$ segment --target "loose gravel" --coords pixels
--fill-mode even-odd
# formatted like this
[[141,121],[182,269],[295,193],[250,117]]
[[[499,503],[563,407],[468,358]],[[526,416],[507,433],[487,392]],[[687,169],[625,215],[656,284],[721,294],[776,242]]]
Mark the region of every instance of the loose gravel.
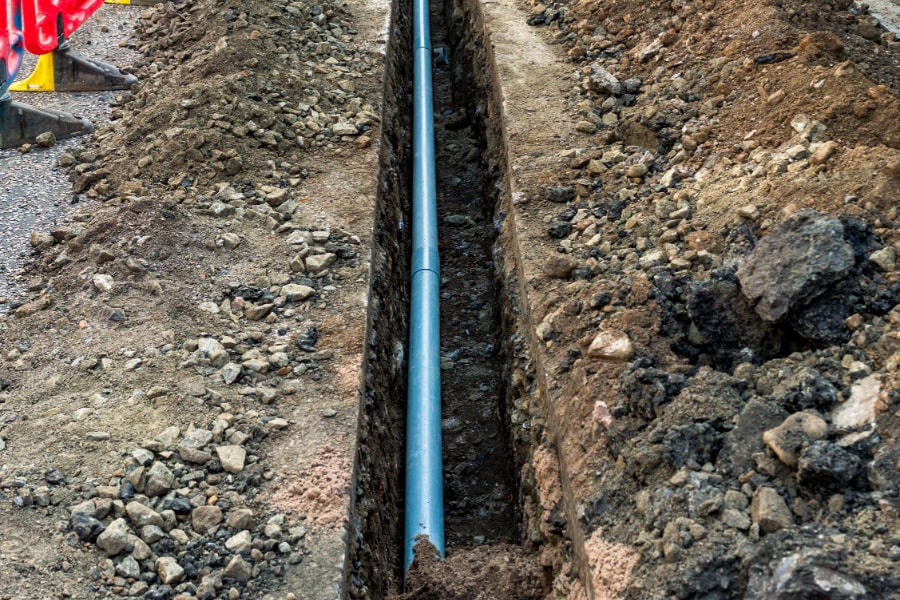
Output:
[[[0,314],[5,314],[29,288],[29,281],[19,272],[30,251],[30,235],[32,231],[45,230],[66,217],[66,209],[79,201],[72,193],[72,186],[65,172],[56,166],[60,155],[83,144],[83,137],[60,141],[49,148],[28,147],[0,150],[0,276]],[[103,5],[71,36],[70,45],[84,56],[125,68],[138,56],[126,41],[140,12],[139,8],[120,5]],[[66,111],[89,119],[97,126],[109,121],[109,104],[118,92],[54,93],[13,93],[13,100],[41,108],[49,108]],[[37,56],[26,54],[16,80],[22,80],[30,74],[37,62]]]

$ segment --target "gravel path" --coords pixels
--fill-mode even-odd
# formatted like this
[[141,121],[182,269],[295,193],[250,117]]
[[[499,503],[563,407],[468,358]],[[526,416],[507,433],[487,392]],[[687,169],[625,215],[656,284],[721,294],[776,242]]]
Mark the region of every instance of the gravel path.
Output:
[[[18,149],[0,150],[0,274],[0,300],[0,314],[6,312],[9,301],[14,303],[28,285],[17,275],[30,250],[29,234],[36,229],[45,230],[54,223],[65,219],[65,208],[77,200],[72,193],[72,186],[65,173],[56,167],[58,158],[65,150],[79,147],[85,139],[76,138],[62,141],[47,149],[33,148],[25,154]],[[139,14],[139,7],[103,4],[70,39],[72,47],[87,57],[122,66],[130,64],[137,55],[122,43],[127,39]],[[86,117],[97,125],[105,124],[109,115],[108,105],[116,92],[93,92],[89,93],[13,93],[13,100],[43,108],[54,108]],[[37,60],[36,56],[26,54],[17,79],[23,79],[31,72]]]

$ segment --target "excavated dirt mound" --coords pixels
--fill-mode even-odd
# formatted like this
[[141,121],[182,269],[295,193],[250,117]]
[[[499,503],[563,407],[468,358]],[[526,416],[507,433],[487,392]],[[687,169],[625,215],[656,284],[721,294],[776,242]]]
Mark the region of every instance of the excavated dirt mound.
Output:
[[[548,442],[556,445],[562,464],[570,536],[576,540],[574,562],[593,575],[580,578],[594,597],[683,598],[896,597],[898,496],[896,391],[898,300],[896,206],[890,198],[897,185],[897,38],[849,3],[633,2],[530,4],[527,23],[564,48],[574,69],[568,103],[576,131],[557,155],[563,164],[555,181],[536,176],[519,183],[519,232],[544,228],[546,282],[530,280],[532,309],[538,320],[536,350],[547,370]],[[606,565],[618,552],[627,581],[609,581]]]
[[372,138],[378,127],[387,6],[348,6],[326,2],[258,3],[203,1],[160,4],[140,11],[132,42],[143,58],[131,67],[143,83],[116,96],[111,120],[81,149],[61,155],[82,203],[55,228],[32,235],[33,258],[25,273],[35,295],[13,301],[3,324],[0,409],[0,597],[16,597],[278,597],[333,598],[342,589],[366,318],[366,301],[377,167]]

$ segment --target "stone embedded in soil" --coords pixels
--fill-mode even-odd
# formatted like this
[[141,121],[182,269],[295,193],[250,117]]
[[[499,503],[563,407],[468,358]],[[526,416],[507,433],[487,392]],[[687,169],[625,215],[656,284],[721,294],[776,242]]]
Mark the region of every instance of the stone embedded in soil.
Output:
[[826,163],[832,158],[839,148],[838,144],[832,139],[821,144],[812,154],[809,158],[810,164],[814,166]]
[[705,537],[707,533],[706,528],[694,520],[684,517],[679,517],[666,524],[661,540],[666,563],[674,563],[680,561],[684,556],[684,550]]
[[750,518],[742,511],[732,508],[725,508],[722,512],[721,519],[723,524],[729,527],[741,530],[746,530],[750,528],[751,524]]
[[52,305],[53,301],[49,294],[42,294],[37,298],[23,304],[16,309],[15,314],[17,318],[26,318],[40,311],[48,309]]
[[892,272],[896,267],[896,252],[894,248],[890,246],[888,246],[870,254],[869,260],[879,266],[884,272]]
[[154,456],[153,452],[145,448],[138,448],[132,451],[132,456],[139,465],[143,466],[147,466],[151,464],[154,460]]
[[161,442],[166,449],[174,446],[180,436],[180,431],[178,427],[170,426],[155,436],[156,441]]
[[600,65],[599,62],[595,62],[591,67],[588,77],[591,89],[597,92],[617,96],[622,94],[622,85],[618,79],[611,73]]
[[575,125],[575,130],[581,133],[584,133],[590,135],[596,133],[598,130],[597,125],[590,121],[586,120],[580,120]]
[[252,572],[251,565],[244,560],[240,555],[235,555],[229,562],[222,573],[224,577],[233,579],[239,581],[246,581],[250,579]]
[[574,200],[576,196],[576,188],[573,186],[550,186],[545,188],[544,195],[545,199],[551,202],[558,203],[565,203]]
[[223,366],[228,360],[228,352],[219,341],[213,338],[200,338],[198,341],[198,346],[195,354],[200,358],[207,359],[212,366],[217,367]]
[[640,163],[632,165],[627,169],[626,174],[629,177],[638,178],[642,178],[647,175],[648,169],[645,164]]
[[126,556],[120,563],[116,565],[116,574],[122,577],[136,579],[140,576],[141,570],[139,563],[133,556]]
[[185,574],[185,570],[179,564],[175,558],[171,557],[160,557],[156,563],[156,571],[162,581],[165,585],[173,585],[179,583],[183,578]]
[[340,121],[332,125],[332,133],[337,136],[353,136],[358,135],[359,131],[356,126],[351,123],[344,121]]
[[878,400],[881,386],[879,379],[873,375],[856,382],[851,388],[850,398],[835,408],[832,413],[832,423],[838,430],[850,430],[876,423],[875,407]]
[[330,253],[326,253],[322,254],[316,254],[308,256],[305,260],[306,271],[311,274],[316,274],[323,271],[335,263],[337,259],[337,255]]
[[229,512],[226,521],[226,526],[232,529],[242,530],[249,529],[252,524],[254,514],[251,509],[236,509]]
[[149,524],[164,528],[164,521],[160,514],[148,507],[136,501],[132,501],[125,506],[125,510],[132,523],[137,529]]
[[162,461],[155,461],[147,473],[147,481],[145,485],[145,494],[151,497],[160,496],[169,492],[172,488],[174,482],[175,476]]
[[178,450],[180,458],[186,462],[192,464],[204,464],[213,458],[212,457],[211,453],[187,446],[180,446]]
[[98,292],[106,293],[111,291],[116,284],[111,275],[107,275],[106,273],[97,273],[91,280]]
[[122,552],[128,544],[128,539],[130,532],[126,519],[120,518],[111,522],[101,534],[97,537],[97,546],[109,556],[113,556]]
[[236,248],[241,245],[241,236],[230,231],[222,234],[222,245],[230,250],[234,250]]
[[220,374],[224,383],[231,386],[240,376],[242,372],[242,367],[235,363],[229,362],[222,367]]
[[193,510],[192,515],[192,526],[195,532],[204,533],[220,524],[223,518],[222,510],[216,506],[202,506]]
[[793,517],[786,503],[779,493],[773,488],[764,486],[757,489],[753,496],[751,504],[751,517],[753,522],[759,525],[760,530],[765,533],[773,533],[779,530],[792,526],[794,522]]
[[798,465],[798,482],[812,493],[839,493],[851,486],[862,473],[862,463],[858,456],[847,451],[836,444],[823,441],[816,441],[803,448],[800,454]]
[[772,573],[766,581],[758,582],[752,578],[748,585],[759,592],[747,596],[771,600],[821,599],[836,600],[861,600],[872,596],[863,584],[853,576],[843,571],[838,565],[840,561],[814,548],[800,550],[772,561],[766,569]]
[[212,432],[206,429],[197,428],[189,431],[179,445],[182,446],[199,449],[202,448],[211,442],[213,438]]
[[284,297],[289,302],[297,302],[305,300],[313,296],[316,292],[314,288],[299,284],[289,284],[282,287],[279,295]]
[[623,362],[631,359],[634,355],[634,349],[631,340],[627,334],[621,331],[606,330],[601,332],[594,338],[589,347],[587,354],[589,358],[619,362]]
[[816,415],[805,412],[800,412],[792,415],[776,428],[766,431],[763,435],[763,440],[766,444],[778,457],[784,464],[792,468],[797,466],[801,449],[804,443],[815,440],[820,440],[826,436],[828,427],[826,422]]
[[245,306],[244,313],[247,318],[252,321],[260,320],[266,317],[271,311],[274,305],[270,303],[258,304],[247,303]]
[[272,539],[280,539],[282,533],[282,529],[280,525],[276,523],[267,523],[264,529],[264,533],[267,538]]
[[249,530],[242,530],[226,540],[225,547],[229,550],[235,552],[243,552],[250,549],[252,542],[252,537]]
[[202,302],[198,305],[198,309],[202,311],[207,312],[211,314],[217,314],[221,311],[219,307],[216,303],[207,301],[208,302]]
[[568,255],[558,254],[554,254],[545,261],[544,266],[544,273],[549,277],[553,279],[566,279],[570,277],[572,273],[579,265],[578,261]]
[[188,396],[192,396],[195,398],[200,398],[206,395],[206,381],[201,374],[194,377],[187,377],[178,382],[178,391]]
[[104,527],[102,523],[92,515],[80,512],[72,513],[70,520],[70,529],[76,533],[80,540],[92,542],[96,540],[99,535],[104,531]]
[[833,217],[811,210],[800,210],[772,229],[740,263],[737,274],[744,295],[754,306],[757,313],[766,321],[777,322],[790,312],[806,304],[826,291],[827,286],[846,275],[854,264],[853,248],[843,240],[844,229],[840,221]]
[[227,472],[236,474],[243,471],[246,457],[246,450],[240,446],[234,445],[227,445],[225,446],[217,446],[215,450],[223,469]]

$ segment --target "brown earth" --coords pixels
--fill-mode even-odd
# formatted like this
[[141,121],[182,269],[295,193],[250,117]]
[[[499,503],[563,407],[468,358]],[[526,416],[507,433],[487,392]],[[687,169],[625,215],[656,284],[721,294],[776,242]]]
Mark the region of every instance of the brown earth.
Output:
[[[437,108],[439,126],[465,130],[442,138],[444,158],[483,157],[494,228],[492,236],[505,369],[494,410],[510,433],[496,437],[518,472],[513,507],[491,509],[520,516],[518,545],[465,543],[475,531],[460,530],[445,562],[424,560],[401,590],[397,546],[402,409],[393,404],[407,326],[393,303],[403,295],[403,178],[409,157],[403,51],[406,21],[378,3],[193,1],[143,9],[132,42],[143,58],[131,67],[143,84],[115,99],[112,122],[67,159],[75,191],[90,200],[51,232],[37,232],[27,276],[42,283],[3,320],[0,362],[0,597],[330,597],[771,598],[896,598],[900,587],[900,464],[897,402],[900,326],[896,195],[900,189],[899,41],[849,2],[708,0],[704,2],[448,3],[453,100]],[[835,278],[811,282],[782,318],[764,319],[744,275],[756,247],[812,213],[841,224],[830,240],[849,251],[849,264]],[[117,517],[131,524],[130,545],[106,557],[69,511],[85,502],[108,531]],[[124,559],[140,551],[138,518],[125,509],[134,498],[159,511],[165,531],[131,572]],[[800,411],[823,427],[778,443],[770,432]],[[166,590],[156,557],[178,559],[186,573]],[[174,475],[161,494],[151,494],[150,465]],[[450,443],[456,454],[489,442],[487,433]],[[248,457],[237,469],[218,448],[244,446]],[[224,524],[202,525],[203,506],[220,507]],[[225,542],[245,528],[253,538],[243,553]],[[772,267],[765,289],[780,290],[788,284]],[[865,418],[853,420],[845,408],[866,404]],[[184,440],[207,433],[207,442],[186,450]],[[245,578],[235,557],[251,565]]]

